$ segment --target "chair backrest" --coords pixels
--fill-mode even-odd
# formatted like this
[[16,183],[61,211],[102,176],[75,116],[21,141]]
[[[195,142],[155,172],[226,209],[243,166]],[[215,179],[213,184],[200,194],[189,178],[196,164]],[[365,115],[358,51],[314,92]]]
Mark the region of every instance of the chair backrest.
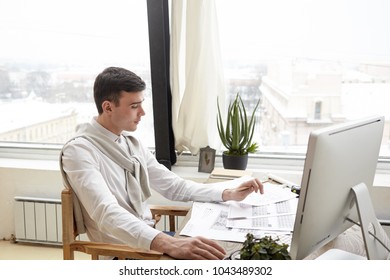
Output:
[[73,212],[72,191],[71,189],[64,189],[61,194],[62,212],[62,231],[63,253],[63,259],[74,259],[74,250],[71,250],[71,244],[75,241],[78,234],[75,225]]

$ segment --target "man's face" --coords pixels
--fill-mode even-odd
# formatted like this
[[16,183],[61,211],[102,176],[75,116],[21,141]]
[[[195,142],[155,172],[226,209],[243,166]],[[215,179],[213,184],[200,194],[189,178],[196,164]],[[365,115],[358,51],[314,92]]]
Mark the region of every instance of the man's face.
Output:
[[145,115],[145,111],[143,110],[142,103],[144,100],[143,92],[130,92],[121,91],[121,96],[119,100],[119,107],[112,104],[111,119],[112,129],[115,134],[116,131],[118,135],[120,133],[124,130],[129,131],[135,131],[141,119],[141,117]]

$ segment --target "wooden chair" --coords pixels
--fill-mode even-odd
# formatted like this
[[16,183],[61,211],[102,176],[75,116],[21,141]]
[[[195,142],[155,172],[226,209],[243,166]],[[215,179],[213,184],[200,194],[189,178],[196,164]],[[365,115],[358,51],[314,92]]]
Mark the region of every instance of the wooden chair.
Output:
[[[62,219],[63,253],[63,260],[74,260],[74,252],[77,251],[90,254],[92,260],[98,260],[100,256],[111,256],[116,257],[119,259],[138,259],[147,260],[160,259],[163,254],[157,251],[145,250],[131,247],[126,245],[114,244],[76,240],[79,235],[76,229],[74,215],[73,206],[72,189],[64,189],[61,194],[62,208]],[[175,231],[175,216],[186,216],[190,207],[176,206],[151,206],[151,211],[154,218],[159,221],[161,217],[165,215],[169,216],[170,231]]]

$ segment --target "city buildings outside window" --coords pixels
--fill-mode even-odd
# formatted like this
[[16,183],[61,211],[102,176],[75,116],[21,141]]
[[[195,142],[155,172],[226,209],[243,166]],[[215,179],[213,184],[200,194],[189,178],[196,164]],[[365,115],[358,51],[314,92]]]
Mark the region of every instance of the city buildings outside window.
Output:
[[74,0],[60,1],[38,0],[29,1],[15,0],[1,0],[0,5],[0,99],[0,141],[38,143],[62,144],[73,135],[76,125],[88,121],[97,113],[93,99],[93,85],[95,77],[105,68],[111,66],[119,66],[132,70],[143,78],[147,85],[144,106],[148,114],[143,119],[143,124],[137,132],[145,136],[145,143],[150,147],[154,146],[153,112],[151,96],[151,85],[146,1],[128,0],[98,1],[86,0],[80,1]]
[[390,139],[390,112],[387,105],[390,101],[390,37],[386,36],[390,23],[385,11],[390,9],[390,2],[381,0],[368,1],[364,0],[355,1],[351,0],[310,1],[304,0],[282,1],[243,0],[239,2],[231,0],[217,0],[220,24],[221,44],[225,68],[225,72],[230,98],[234,98],[237,91],[243,92],[248,104],[255,104],[255,98],[262,98],[257,138],[260,142],[260,151],[305,152],[309,134],[314,129],[371,115],[380,114],[385,116],[386,121],[382,143],[381,155],[389,155]]

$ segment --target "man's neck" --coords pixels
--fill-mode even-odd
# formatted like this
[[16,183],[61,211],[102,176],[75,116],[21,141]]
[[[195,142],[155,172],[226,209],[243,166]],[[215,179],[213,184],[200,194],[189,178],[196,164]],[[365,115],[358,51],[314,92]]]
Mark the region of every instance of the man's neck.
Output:
[[110,119],[105,118],[104,115],[99,115],[96,119],[97,123],[99,124],[106,129],[114,134],[118,136],[120,135],[122,131],[117,130],[113,129],[110,121],[108,120]]

